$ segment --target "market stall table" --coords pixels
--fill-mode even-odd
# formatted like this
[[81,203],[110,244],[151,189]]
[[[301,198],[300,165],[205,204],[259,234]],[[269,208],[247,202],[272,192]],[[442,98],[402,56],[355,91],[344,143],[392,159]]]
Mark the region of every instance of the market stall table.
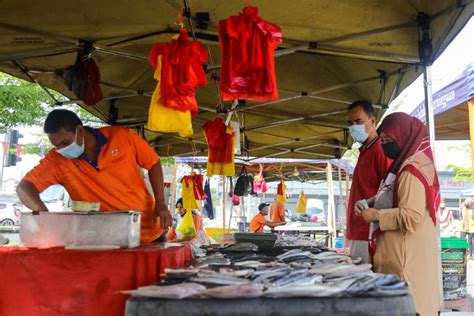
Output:
[[328,245],[329,239],[329,233],[330,231],[328,226],[317,226],[315,225],[311,226],[307,225],[303,225],[300,223],[291,223],[284,225],[275,227],[274,230],[280,232],[288,232],[305,233],[311,235],[312,235],[316,238],[317,235],[323,236],[325,239],[326,245]]
[[189,245],[168,247],[161,244],[151,244],[132,249],[122,249],[101,251],[85,250],[67,250],[63,248],[39,249],[32,249],[13,247],[6,247],[0,248],[0,271],[2,271],[2,283],[0,287],[0,316],[16,315],[42,316],[69,315],[123,315],[127,296],[119,292],[123,290],[135,289],[140,286],[149,285],[157,281],[160,274],[168,267],[180,267],[185,265],[193,258]]
[[253,315],[367,315],[416,315],[413,299],[409,294],[404,296],[384,297],[349,297],[317,298],[279,298],[235,299],[193,299],[173,300],[133,297],[127,300],[125,316],[180,315]]

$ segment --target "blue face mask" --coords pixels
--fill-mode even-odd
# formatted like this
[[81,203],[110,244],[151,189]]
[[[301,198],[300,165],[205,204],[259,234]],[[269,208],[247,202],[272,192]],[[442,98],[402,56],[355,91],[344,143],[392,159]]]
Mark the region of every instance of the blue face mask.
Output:
[[349,130],[350,134],[354,140],[354,141],[358,142],[362,144],[363,143],[367,140],[369,135],[368,134],[365,130],[365,125],[363,124],[359,124],[361,125],[355,125],[349,126]]
[[82,145],[78,145],[77,142],[77,138],[76,141],[67,146],[63,148],[59,149],[57,149],[57,152],[66,158],[71,159],[75,159],[79,157],[84,153],[85,145],[84,140]]

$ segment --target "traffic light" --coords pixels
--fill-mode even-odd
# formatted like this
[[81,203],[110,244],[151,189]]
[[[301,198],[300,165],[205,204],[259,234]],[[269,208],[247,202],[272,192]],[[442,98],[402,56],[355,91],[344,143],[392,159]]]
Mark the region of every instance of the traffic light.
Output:
[[18,162],[22,160],[19,156],[18,143],[19,138],[23,137],[24,136],[20,134],[18,130],[9,130],[7,134],[8,150],[8,151],[5,155],[5,167],[14,166],[16,166],[17,161]]

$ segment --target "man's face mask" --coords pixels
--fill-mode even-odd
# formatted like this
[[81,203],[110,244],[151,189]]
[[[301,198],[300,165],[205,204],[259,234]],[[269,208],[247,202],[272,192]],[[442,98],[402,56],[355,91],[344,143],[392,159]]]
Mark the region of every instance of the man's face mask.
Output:
[[358,124],[360,125],[355,125],[349,126],[349,130],[350,134],[354,140],[354,141],[358,142],[362,144],[363,143],[367,140],[369,135],[368,134],[365,130],[365,125],[363,124]]
[[392,141],[381,145],[383,149],[385,156],[386,156],[391,159],[394,160],[399,156],[401,151],[396,142]]
[[77,130],[76,132],[76,139],[74,142],[67,146],[63,148],[59,149],[57,149],[57,152],[66,158],[70,159],[74,159],[78,158],[84,153],[85,145],[84,139],[83,138],[82,145],[78,145],[77,142]]

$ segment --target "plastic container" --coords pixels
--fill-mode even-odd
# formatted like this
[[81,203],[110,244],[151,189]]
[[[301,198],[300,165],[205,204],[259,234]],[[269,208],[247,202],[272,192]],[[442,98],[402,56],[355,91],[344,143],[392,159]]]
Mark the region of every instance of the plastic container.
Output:
[[457,300],[466,297],[467,293],[466,279],[467,261],[467,255],[468,244],[466,238],[441,238],[442,258],[443,291],[445,300]]
[[344,248],[344,238],[338,237],[336,238],[335,239],[335,248],[339,249]]
[[273,249],[277,239],[276,235],[268,233],[234,233],[234,239],[236,243],[252,243],[258,246],[259,250],[264,251],[270,251]]
[[124,248],[132,248],[140,246],[140,212],[128,211],[119,211],[115,212],[97,212],[89,213],[67,212],[43,212],[37,215],[30,213],[22,213],[20,227],[20,239],[24,246],[36,248],[64,247],[87,246],[116,246]]

